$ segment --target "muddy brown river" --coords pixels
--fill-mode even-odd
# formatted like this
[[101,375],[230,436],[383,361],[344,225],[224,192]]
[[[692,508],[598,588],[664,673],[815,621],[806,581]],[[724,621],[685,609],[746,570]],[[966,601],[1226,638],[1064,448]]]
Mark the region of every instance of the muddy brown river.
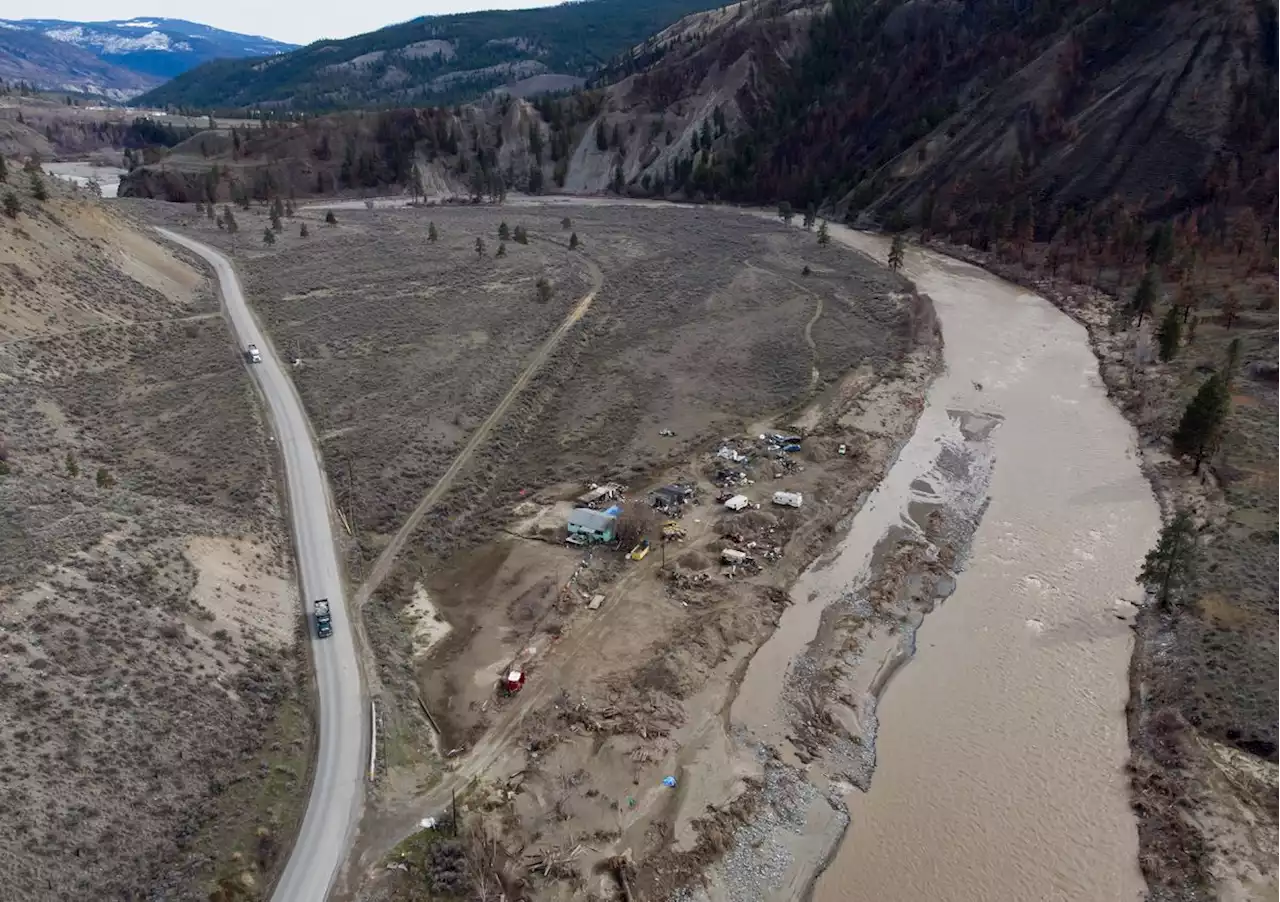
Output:
[[[800,579],[778,631],[752,662],[733,712],[734,720],[765,741],[775,740],[782,721],[776,697],[790,666],[813,638],[824,606],[858,587],[886,531],[910,529],[914,506],[944,502],[975,488],[988,500],[953,595],[928,616],[914,639],[914,656],[890,678],[877,706],[876,764],[869,791],[849,794],[850,828],[814,891],[816,902],[1014,902],[1018,900],[1138,900],[1145,890],[1137,862],[1136,822],[1129,806],[1125,715],[1133,604],[1141,595],[1133,578],[1159,527],[1159,510],[1139,467],[1134,432],[1107,398],[1084,329],[1042,299],[966,264],[912,249],[905,271],[935,302],[944,335],[946,368],[932,387],[915,433],[877,491],[857,515],[835,558],[820,562]],[[883,260],[888,244],[876,238],[833,228],[833,237]],[[947,456],[964,464],[949,475]]]

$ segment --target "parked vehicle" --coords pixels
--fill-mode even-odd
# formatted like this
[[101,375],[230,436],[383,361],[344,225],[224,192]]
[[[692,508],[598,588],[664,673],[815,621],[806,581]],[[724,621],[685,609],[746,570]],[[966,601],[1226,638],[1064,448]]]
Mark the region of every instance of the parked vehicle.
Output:
[[802,494],[800,493],[779,491],[774,493],[772,497],[772,502],[776,505],[798,508],[802,507]]
[[249,363],[257,364],[262,362],[261,354],[256,344],[249,344],[246,349],[245,356]]

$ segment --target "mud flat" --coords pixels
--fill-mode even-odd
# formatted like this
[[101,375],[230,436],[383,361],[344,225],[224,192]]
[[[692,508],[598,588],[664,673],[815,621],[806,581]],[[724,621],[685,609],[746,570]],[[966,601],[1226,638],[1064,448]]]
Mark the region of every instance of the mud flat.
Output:
[[[712,899],[726,883],[733,898],[784,899],[800,897],[839,832],[829,829],[847,806],[850,826],[813,893],[818,902],[914,899],[1137,899],[1145,889],[1137,865],[1137,835],[1125,778],[1127,673],[1136,571],[1159,526],[1159,510],[1138,465],[1132,430],[1108,401],[1083,329],[1041,299],[966,265],[932,254],[912,254],[907,273],[933,300],[942,323],[947,371],[932,387],[914,435],[851,525],[837,552],[801,575],[776,633],[754,657],[732,711],[732,724],[766,749],[768,770],[804,774],[815,790],[802,800],[807,816],[775,817],[799,798],[784,776],[767,779],[756,818],[738,832],[754,849],[751,886],[733,874],[733,857],[712,873]],[[837,240],[882,258],[887,248],[877,239],[837,229]]]

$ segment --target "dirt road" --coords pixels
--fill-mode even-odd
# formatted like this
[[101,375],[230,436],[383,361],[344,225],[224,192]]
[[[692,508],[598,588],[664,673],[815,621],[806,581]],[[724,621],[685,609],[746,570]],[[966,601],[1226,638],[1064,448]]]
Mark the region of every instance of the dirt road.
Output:
[[365,604],[391,571],[396,558],[425,515],[445,496],[455,479],[507,412],[515,400],[572,327],[586,314],[603,284],[603,275],[596,264],[584,258],[591,275],[591,288],[550,336],[541,345],[498,404],[473,433],[445,472],[417,504],[376,560],[366,580],[356,592],[354,603],[357,610]]
[[[330,517],[329,494],[318,449],[295,387],[251,315],[230,261],[212,248],[163,228],[159,234],[205,258],[216,271],[227,316],[240,347],[255,343],[262,352],[262,363],[250,367],[265,398],[273,430],[280,447],[285,467],[291,523],[304,604],[323,597],[331,601],[334,634],[327,640],[312,642],[319,706],[319,733],[310,800],[303,823],[287,865],[272,895],[273,902],[314,902],[325,898],[347,851],[361,809],[369,727],[354,639],[345,604],[345,591],[336,555]],[[308,637],[314,633],[308,618]]]

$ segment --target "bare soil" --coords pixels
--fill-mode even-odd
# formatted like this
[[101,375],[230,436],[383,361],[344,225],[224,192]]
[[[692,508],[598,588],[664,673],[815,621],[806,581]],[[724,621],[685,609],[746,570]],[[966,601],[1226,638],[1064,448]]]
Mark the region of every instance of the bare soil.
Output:
[[252,899],[269,878],[306,797],[310,723],[289,552],[271,478],[273,454],[255,410],[251,385],[219,316],[216,297],[200,270],[69,187],[46,178],[50,199],[37,202],[22,175],[10,172],[24,212],[0,222],[0,552],[0,761],[0,857],[6,893],[21,899],[134,898],[207,899],[220,877],[236,885],[236,898]]

